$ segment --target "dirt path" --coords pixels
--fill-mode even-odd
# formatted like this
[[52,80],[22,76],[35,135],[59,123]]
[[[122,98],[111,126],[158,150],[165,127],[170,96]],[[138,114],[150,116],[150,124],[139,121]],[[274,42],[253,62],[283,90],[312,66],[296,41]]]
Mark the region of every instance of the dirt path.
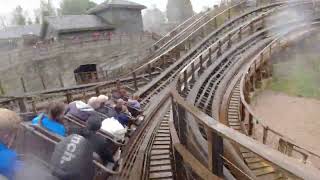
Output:
[[[291,97],[283,93],[273,92],[275,91],[266,90],[257,96],[253,102],[252,106],[259,117],[272,128],[296,141],[297,143],[302,145],[306,147],[310,147],[314,153],[320,154],[320,100],[316,100],[312,99],[296,97]],[[319,167],[320,167],[320,158],[316,162],[312,160],[313,163]]]

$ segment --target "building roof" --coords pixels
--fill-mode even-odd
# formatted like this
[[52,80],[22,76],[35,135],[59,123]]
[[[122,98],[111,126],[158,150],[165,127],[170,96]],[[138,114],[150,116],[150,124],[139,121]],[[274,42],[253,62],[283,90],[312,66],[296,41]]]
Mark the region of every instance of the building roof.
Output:
[[95,30],[114,29],[113,25],[105,21],[94,15],[63,15],[65,16],[46,17],[46,20],[50,26],[60,33],[71,32],[78,31]]
[[30,25],[20,26],[12,27],[8,27],[2,30],[0,30],[0,39],[15,39],[20,38],[24,35],[33,35],[40,36],[41,25],[37,24],[35,25]]
[[106,0],[106,1],[100,4],[93,8],[89,9],[87,13],[90,14],[94,14],[105,10],[111,8],[121,8],[136,9],[141,10],[146,8],[146,6],[133,2],[125,0]]

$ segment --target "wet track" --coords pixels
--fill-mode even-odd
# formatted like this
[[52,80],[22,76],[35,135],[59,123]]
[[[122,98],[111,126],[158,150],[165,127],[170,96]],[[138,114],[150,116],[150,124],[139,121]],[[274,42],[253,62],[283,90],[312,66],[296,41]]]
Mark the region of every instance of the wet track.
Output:
[[[288,144],[298,147],[304,159],[308,155],[318,156],[310,151],[295,144],[281,134],[277,151],[271,146],[263,146],[268,144],[268,127],[263,126],[263,122],[257,123],[253,121],[254,114],[250,113],[250,108],[247,103],[248,93],[258,87],[259,82],[263,79],[271,76],[268,59],[273,51],[281,51],[281,45],[287,43],[281,40],[291,33],[301,34],[304,21],[296,21],[274,26],[266,26],[265,20],[274,13],[282,10],[288,6],[305,6],[310,9],[314,8],[311,2],[299,2],[288,5],[281,2],[274,2],[256,7],[246,7],[243,2],[217,14],[209,12],[193,16],[175,29],[151,48],[152,54],[149,62],[130,73],[130,77],[122,81],[128,89],[140,95],[145,117],[143,121],[124,143],[114,142],[122,151],[120,166],[112,170],[95,160],[96,168],[102,179],[139,179],[183,179],[188,178],[217,179],[218,177],[244,179],[287,179],[288,177],[312,179],[319,176],[319,170],[306,166],[302,163],[289,163],[294,161],[286,151],[280,148],[288,148]],[[33,96],[38,96],[43,101],[57,99],[67,102],[77,99],[85,100],[92,96],[108,92],[117,82],[103,83],[77,89],[64,89],[54,94],[43,93],[11,98],[11,100],[19,102],[20,110],[26,110],[31,108],[35,111],[41,108],[41,103],[33,101]],[[42,157],[46,157],[51,152],[54,144],[60,140],[39,128],[25,125],[26,138],[34,138],[47,144],[51,144]],[[289,32],[281,34],[270,34],[269,32],[283,26],[290,26]],[[262,125],[261,144],[257,136],[253,135],[254,128],[258,128],[258,124]],[[71,124],[80,127],[85,126],[73,117],[66,117]],[[100,135],[112,141],[112,137],[100,131]],[[314,18],[313,23],[315,29],[318,25],[318,19]]]

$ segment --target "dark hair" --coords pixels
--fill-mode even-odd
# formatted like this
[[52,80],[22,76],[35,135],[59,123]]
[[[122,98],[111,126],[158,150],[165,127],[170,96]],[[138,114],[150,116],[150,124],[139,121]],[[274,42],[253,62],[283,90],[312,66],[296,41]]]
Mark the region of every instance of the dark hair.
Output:
[[115,108],[114,106],[114,110],[118,113],[119,113],[123,111],[123,107],[122,106],[118,107],[120,106],[116,106]]
[[52,102],[48,104],[47,112],[50,118],[54,120],[61,121],[60,117],[63,115],[64,115],[65,109],[65,104],[61,102]]
[[102,120],[103,120],[100,116],[94,114],[90,115],[90,116],[87,121],[87,129],[90,131],[96,132],[97,131],[101,128],[102,124]]

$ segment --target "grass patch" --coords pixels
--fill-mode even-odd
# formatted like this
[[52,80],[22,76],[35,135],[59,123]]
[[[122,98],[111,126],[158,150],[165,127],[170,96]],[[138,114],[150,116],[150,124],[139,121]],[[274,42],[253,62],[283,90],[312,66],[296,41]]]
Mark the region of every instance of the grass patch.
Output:
[[273,65],[274,71],[273,78],[268,88],[275,91],[283,92],[289,95],[294,96],[315,98],[320,99],[320,58],[316,55],[297,55],[297,54],[289,58],[289,60],[285,60],[285,62],[281,61]]

